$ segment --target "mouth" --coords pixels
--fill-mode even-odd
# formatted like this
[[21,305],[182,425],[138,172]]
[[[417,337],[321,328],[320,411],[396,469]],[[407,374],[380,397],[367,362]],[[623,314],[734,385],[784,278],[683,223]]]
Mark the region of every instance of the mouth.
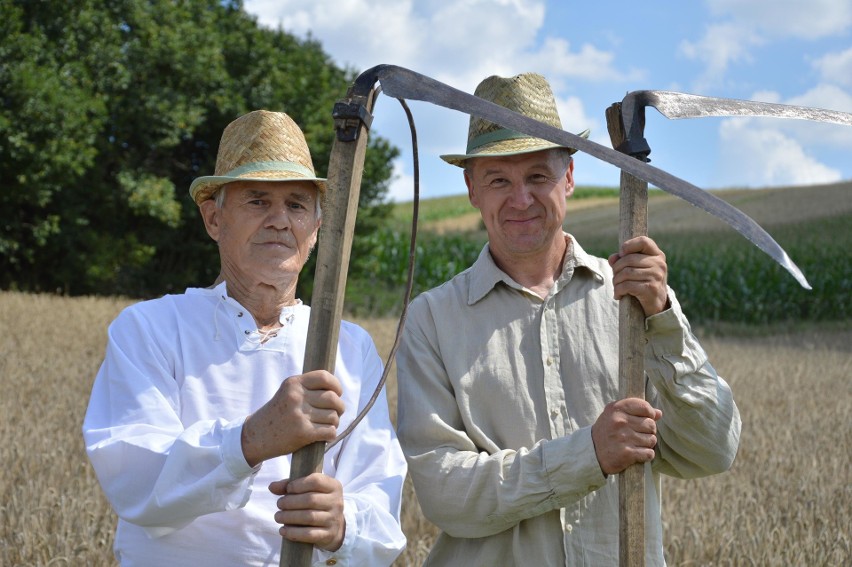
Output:
[[261,242],[256,244],[265,248],[270,248],[274,249],[279,248],[284,248],[289,249],[294,248],[293,244],[287,242],[277,241],[268,241],[266,242]]
[[504,223],[511,225],[522,225],[531,223],[537,220],[539,217],[526,217],[524,218],[510,218],[504,219]]

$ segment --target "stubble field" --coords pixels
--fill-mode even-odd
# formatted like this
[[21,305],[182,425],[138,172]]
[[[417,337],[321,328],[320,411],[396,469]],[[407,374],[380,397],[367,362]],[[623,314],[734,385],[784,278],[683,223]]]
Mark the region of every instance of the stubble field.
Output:
[[[731,383],[744,420],[741,449],[731,472],[697,481],[664,481],[665,552],[670,565],[848,565],[852,560],[852,478],[849,455],[852,450],[852,329],[835,328],[744,338],[701,337],[719,372]],[[107,324],[129,300],[94,298],[70,298],[2,292],[0,300],[0,566],[113,565],[111,549],[115,518],[101,493],[85,455],[80,430],[89,390],[104,350]],[[396,565],[420,565],[437,531],[423,516],[409,486],[403,504],[403,524],[410,543]],[[374,337],[383,356],[390,349],[397,321],[388,319],[359,320]],[[388,387],[392,413],[397,395],[393,378]]]

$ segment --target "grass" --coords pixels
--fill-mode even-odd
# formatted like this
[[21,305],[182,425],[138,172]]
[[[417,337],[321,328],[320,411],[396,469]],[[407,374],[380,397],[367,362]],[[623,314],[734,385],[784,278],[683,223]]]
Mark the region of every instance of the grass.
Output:
[[[852,450],[852,398],[848,381],[852,371],[852,329],[814,326],[796,333],[773,327],[751,336],[707,336],[701,340],[720,373],[731,383],[744,420],[741,448],[731,472],[695,481],[667,480],[664,484],[665,549],[669,565],[844,565],[852,561],[852,487],[848,456]],[[0,565],[114,565],[111,549],[115,519],[99,488],[85,456],[80,429],[91,384],[104,352],[107,325],[129,300],[102,298],[74,298],[1,292],[0,305],[0,463]],[[438,531],[423,516],[409,484],[404,495],[403,526],[410,543],[396,566],[420,565]],[[396,319],[358,319],[373,336],[384,357],[392,345]],[[392,371],[388,386],[389,402],[395,415],[397,385]]]

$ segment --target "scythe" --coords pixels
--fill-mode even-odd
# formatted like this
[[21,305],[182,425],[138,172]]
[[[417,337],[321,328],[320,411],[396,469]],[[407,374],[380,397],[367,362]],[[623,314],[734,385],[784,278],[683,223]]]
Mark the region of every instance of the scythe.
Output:
[[[378,82],[383,92],[394,98],[419,100],[480,117],[516,131],[576,149],[619,167],[623,173],[682,198],[726,222],[780,264],[805,288],[811,288],[801,271],[772,237],[752,219],[726,202],[685,181],[626,154],[534,120],[405,68],[389,65],[380,65],[367,70],[357,77],[347,93],[334,107],[336,138],[333,145],[328,170],[328,199],[325,205],[324,220],[317,248],[317,264],[303,371],[323,369],[333,373],[340,321],[367,139]],[[290,479],[300,478],[321,469],[325,443],[314,443],[293,454]],[[308,567],[313,546],[284,539],[279,565],[293,567]],[[738,115],[767,115],[748,106],[766,104],[739,100]],[[852,114],[830,112],[823,120],[852,125]],[[355,423],[371,408],[369,403],[356,418]],[[622,546],[622,558],[634,554]],[[774,104],[787,109],[816,110]],[[693,108],[706,108],[701,103]],[[626,123],[628,131],[633,122]]]

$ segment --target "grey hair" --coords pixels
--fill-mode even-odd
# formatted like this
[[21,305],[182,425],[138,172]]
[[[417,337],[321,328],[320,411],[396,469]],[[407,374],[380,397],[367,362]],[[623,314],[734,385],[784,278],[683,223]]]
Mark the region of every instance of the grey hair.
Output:
[[[225,194],[225,189],[228,184],[224,184],[217,188],[211,197],[214,201],[215,205],[220,210],[224,204]],[[315,219],[320,220],[322,216],[322,204],[321,206],[322,199],[319,193],[316,200],[315,215]]]

